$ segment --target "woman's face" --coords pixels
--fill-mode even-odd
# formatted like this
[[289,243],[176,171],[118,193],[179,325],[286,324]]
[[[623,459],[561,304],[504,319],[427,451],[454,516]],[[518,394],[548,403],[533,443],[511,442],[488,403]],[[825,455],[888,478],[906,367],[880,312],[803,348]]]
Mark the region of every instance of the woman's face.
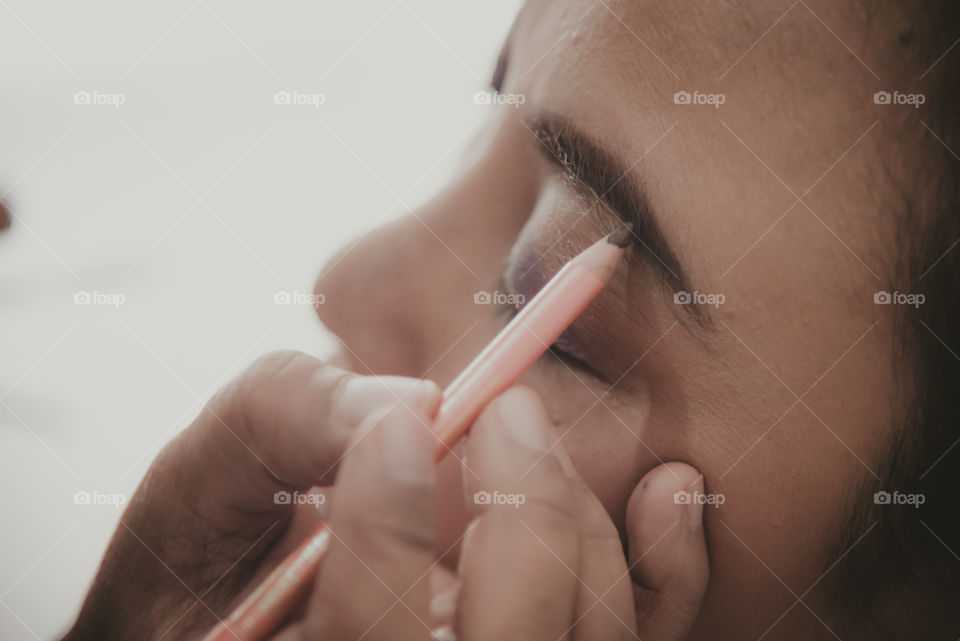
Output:
[[[886,58],[865,45],[868,29],[874,42],[896,42],[895,19],[888,29],[831,2],[724,4],[544,0],[527,3],[508,37],[503,94],[522,96],[522,104],[500,104],[453,182],[427,205],[346,247],[319,276],[316,289],[327,297],[320,317],[343,341],[356,371],[402,374],[449,382],[510,319],[509,308],[478,302],[478,291],[530,296],[568,259],[612,228],[618,217],[635,222],[638,238],[608,287],[565,335],[556,354],[546,354],[521,380],[541,394],[575,463],[622,531],[626,500],[642,475],[664,461],[684,461],[700,470],[717,503],[704,508],[712,576],[695,638],[817,638],[831,635],[830,568],[845,550],[839,534],[862,498],[857,489],[874,483],[890,424],[889,321],[873,298],[887,266],[881,258],[893,230],[879,208],[888,194],[878,156],[886,130],[872,94],[882,88],[870,68],[882,68]],[[441,535],[452,545],[465,527],[459,463],[449,456],[442,466]]]

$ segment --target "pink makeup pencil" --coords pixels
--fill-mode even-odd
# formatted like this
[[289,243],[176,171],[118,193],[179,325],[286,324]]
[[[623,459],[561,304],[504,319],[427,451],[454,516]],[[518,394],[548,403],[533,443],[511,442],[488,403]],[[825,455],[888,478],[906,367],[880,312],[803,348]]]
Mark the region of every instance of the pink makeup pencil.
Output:
[[[432,427],[437,437],[436,460],[440,461],[466,432],[483,409],[491,400],[511,386],[557,339],[604,287],[616,268],[632,236],[632,227],[625,226],[601,239],[567,262],[445,390]],[[296,605],[315,578],[331,539],[326,524],[321,524],[308,539],[289,555],[234,611],[205,637],[203,641],[258,641],[270,633]]]

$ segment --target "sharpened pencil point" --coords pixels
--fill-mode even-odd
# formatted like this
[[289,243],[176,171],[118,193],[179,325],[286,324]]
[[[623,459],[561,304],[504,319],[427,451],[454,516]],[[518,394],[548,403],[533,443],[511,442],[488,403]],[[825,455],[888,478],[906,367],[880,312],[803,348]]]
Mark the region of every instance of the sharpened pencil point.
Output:
[[611,233],[606,239],[609,243],[621,248],[625,248],[629,245],[633,235],[633,224],[630,223],[625,224],[619,229]]

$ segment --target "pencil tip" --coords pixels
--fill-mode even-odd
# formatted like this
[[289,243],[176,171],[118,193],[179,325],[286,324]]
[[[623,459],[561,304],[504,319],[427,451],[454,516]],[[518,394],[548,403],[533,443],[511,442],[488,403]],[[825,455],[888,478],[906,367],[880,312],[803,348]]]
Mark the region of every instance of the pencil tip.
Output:
[[634,227],[632,223],[626,223],[619,229],[611,233],[607,238],[608,242],[620,248],[625,248],[629,245],[633,235],[633,229]]

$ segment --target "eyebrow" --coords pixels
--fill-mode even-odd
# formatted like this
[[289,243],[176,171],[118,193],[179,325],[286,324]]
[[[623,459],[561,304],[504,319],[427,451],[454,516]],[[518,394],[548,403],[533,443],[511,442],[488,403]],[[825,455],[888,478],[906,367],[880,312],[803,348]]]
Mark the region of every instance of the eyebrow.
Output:
[[[605,207],[614,217],[633,226],[633,243],[656,279],[658,285],[666,292],[693,291],[687,274],[661,229],[650,205],[644,186],[631,176],[631,171],[637,163],[627,166],[598,142],[580,131],[568,120],[554,116],[540,116],[527,123],[527,127],[539,143],[538,148],[548,161],[560,169],[576,190]],[[710,320],[709,311],[697,304],[682,305],[699,325],[706,326]]]

